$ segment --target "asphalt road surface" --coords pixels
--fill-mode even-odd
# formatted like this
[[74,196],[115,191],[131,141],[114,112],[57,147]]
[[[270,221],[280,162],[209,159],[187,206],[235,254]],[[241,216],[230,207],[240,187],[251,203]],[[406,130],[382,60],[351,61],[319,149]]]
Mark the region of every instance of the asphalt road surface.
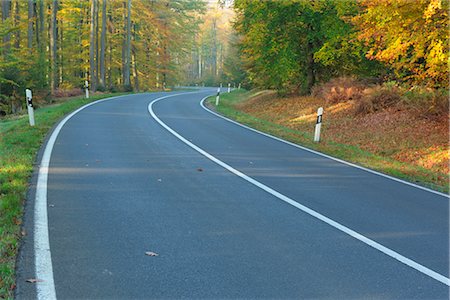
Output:
[[[257,133],[223,119],[205,110],[199,103],[203,97],[216,93],[213,88],[159,99],[149,107],[149,103],[158,98],[178,93],[161,93],[130,95],[92,105],[75,114],[62,128],[55,142],[49,166],[47,193],[48,229],[54,290],[58,299],[211,298],[306,298],[449,299],[449,286],[426,273],[428,269],[449,280],[449,198],[380,176],[304,150]],[[35,174],[26,209],[25,227],[27,233],[18,262],[17,299],[37,298],[36,288],[49,282],[26,283],[26,279],[36,278],[34,231]],[[282,200],[264,187],[276,192],[352,231],[423,267],[425,271],[418,270],[316,217]],[[256,185],[219,164],[185,143],[191,143],[224,164],[256,181]],[[178,137],[161,125],[156,119],[172,130]],[[159,256],[148,256],[145,252],[154,252]]]

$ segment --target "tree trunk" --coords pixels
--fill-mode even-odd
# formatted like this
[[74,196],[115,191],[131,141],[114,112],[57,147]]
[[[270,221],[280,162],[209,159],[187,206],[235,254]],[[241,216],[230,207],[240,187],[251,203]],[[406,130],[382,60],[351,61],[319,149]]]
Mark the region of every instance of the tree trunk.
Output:
[[[139,91],[139,83],[137,66],[136,55],[136,51],[135,47],[132,47],[131,57],[133,69],[134,88],[134,90]],[[136,31],[135,24],[133,24],[133,41],[136,41]]]
[[131,85],[130,78],[130,69],[131,47],[131,0],[127,0],[127,17],[125,35],[126,33],[125,40],[125,58],[123,72],[124,84],[124,88],[129,89]]
[[51,68],[50,85],[51,91],[53,94],[58,86],[57,57],[57,18],[58,4],[58,0],[52,0],[52,13],[50,25],[50,52]]
[[95,22],[95,29],[96,27],[95,34],[95,52],[96,50],[95,57],[95,69],[96,85],[98,85],[99,71],[99,23],[99,7],[100,3],[99,0],[96,0],[97,4],[96,2]]
[[102,22],[101,39],[100,44],[101,42],[100,53],[100,73],[99,84],[103,87],[105,87],[105,57],[106,37],[106,17],[107,19],[106,12],[106,1],[108,0],[103,0],[102,5]]
[[[107,75],[108,81],[108,88],[111,89],[112,89],[113,85],[112,74],[113,60],[112,62],[113,49],[112,42],[111,42],[114,30],[112,25],[110,26],[108,26],[108,31],[110,38],[111,36],[110,41],[108,44],[108,68],[108,77]],[[112,20],[112,13],[110,9],[110,13],[108,15],[108,19],[111,25],[113,23]]]
[[[20,28],[20,12],[19,0],[16,0],[14,4],[15,8],[14,9],[14,26],[15,28]],[[19,30],[15,30],[15,36],[14,47],[17,49],[21,48],[20,47],[21,31],[20,29]]]
[[43,48],[44,40],[44,0],[38,0],[38,5],[35,6],[35,13],[37,17],[36,24],[36,38],[38,49],[40,54],[44,52],[44,46]]
[[314,57],[313,46],[312,42],[308,42],[307,47],[307,53],[306,70],[307,74],[306,83],[306,91],[308,94],[310,93],[312,88],[315,83],[315,68]]
[[33,45],[33,29],[34,17],[35,5],[34,0],[28,0],[28,19],[27,44],[28,49],[31,49]]
[[217,71],[217,37],[216,39],[217,33],[216,18],[214,18],[212,23],[213,27],[212,29],[213,31],[213,36],[212,55],[212,59],[211,57],[212,63],[212,72],[213,78],[216,78],[218,74]]
[[96,91],[96,66],[95,59],[96,49],[95,45],[96,41],[95,35],[96,31],[95,24],[96,26],[95,18],[96,14],[96,10],[97,0],[92,0],[91,7],[91,12],[90,33],[90,37],[89,58],[90,67],[89,72],[89,81],[90,79],[89,85],[90,89],[94,92]]
[[[1,0],[2,12],[2,20],[3,22],[7,20],[10,16],[11,6],[11,0]],[[9,45],[10,39],[10,33],[7,33],[3,38],[4,48],[4,52],[5,54],[9,52],[10,44]]]
[[134,90],[138,91],[139,93],[139,85],[138,72],[136,58],[136,54],[134,49],[133,48],[132,55],[132,60],[133,70],[134,86]]

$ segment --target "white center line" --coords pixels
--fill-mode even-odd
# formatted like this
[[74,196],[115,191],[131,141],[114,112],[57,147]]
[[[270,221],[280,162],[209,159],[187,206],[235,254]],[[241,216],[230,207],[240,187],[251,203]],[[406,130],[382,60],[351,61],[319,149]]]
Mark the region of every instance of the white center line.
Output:
[[[151,116],[163,127],[180,140],[198,152],[217,164],[234,174],[274,196],[283,201],[312,216],[360,241],[381,252],[418,271],[450,287],[450,279],[414,261],[376,242],[353,230],[317,212],[303,205],[288,197],[265,185],[254,179],[235,169],[202,149],[186,139],[158,118],[153,110],[153,105],[159,101],[171,97],[178,96],[176,95],[170,95],[153,100],[148,106],[148,110]],[[201,100],[202,102],[208,97],[206,97]]]

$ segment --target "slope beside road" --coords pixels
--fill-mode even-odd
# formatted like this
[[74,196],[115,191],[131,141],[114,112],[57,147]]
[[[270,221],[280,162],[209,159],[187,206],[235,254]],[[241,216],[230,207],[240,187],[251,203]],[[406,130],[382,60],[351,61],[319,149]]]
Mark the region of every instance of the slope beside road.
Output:
[[[448,279],[449,253],[448,198],[361,170],[292,146],[248,130],[208,112],[199,105],[200,100],[215,91],[206,89],[198,92],[175,95],[153,102],[148,113],[148,104],[153,100],[170,95],[164,93],[127,96],[93,105],[78,112],[62,127],[54,145],[49,167],[47,194],[48,226],[54,289],[58,298],[304,298],[449,298],[448,286],[424,273],[410,267],[320,220],[282,201],[272,194],[227,170],[203,154],[207,154],[265,186]],[[36,298],[35,285],[24,283],[26,278],[35,278],[33,235],[28,235],[19,259],[17,298]],[[29,232],[33,232],[33,189],[25,223]],[[175,136],[174,132],[206,153],[200,153]],[[156,252],[158,256],[145,256],[147,251]],[[47,282],[37,282],[37,286],[46,286]]]

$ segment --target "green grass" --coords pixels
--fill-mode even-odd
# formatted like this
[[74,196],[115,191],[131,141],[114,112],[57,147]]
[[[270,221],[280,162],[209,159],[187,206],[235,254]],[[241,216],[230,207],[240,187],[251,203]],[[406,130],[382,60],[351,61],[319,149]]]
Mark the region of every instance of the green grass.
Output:
[[315,150],[352,163],[378,171],[385,174],[389,175],[445,193],[449,193],[449,188],[448,184],[443,184],[438,179],[435,173],[425,168],[402,162],[383,156],[368,152],[356,146],[341,144],[329,141],[322,141],[318,143],[313,142],[313,132],[303,132],[286,127],[242,112],[237,108],[236,104],[245,101],[253,96],[256,92],[241,90],[225,93],[221,95],[219,106],[215,106],[215,97],[208,98],[206,102],[209,107],[223,115],[238,122],[261,131],[308,148]]
[[69,100],[62,103],[37,109],[35,113],[36,126],[30,128],[27,115],[9,117],[0,120],[0,298],[12,298],[15,285],[15,263],[21,236],[20,230],[22,221],[23,210],[26,194],[36,155],[45,137],[54,124],[66,114],[87,103],[103,98],[121,95],[119,94],[93,95],[89,100],[80,97]]

